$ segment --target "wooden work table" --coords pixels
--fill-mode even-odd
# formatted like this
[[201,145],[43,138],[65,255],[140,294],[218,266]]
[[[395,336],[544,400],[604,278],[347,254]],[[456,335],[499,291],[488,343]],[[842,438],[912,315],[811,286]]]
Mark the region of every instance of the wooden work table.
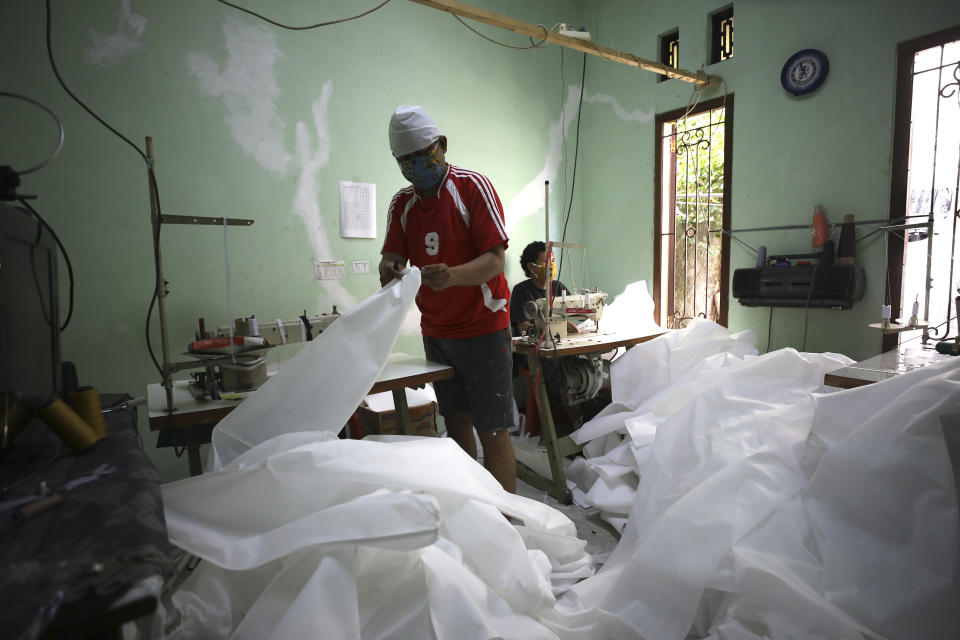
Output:
[[[167,412],[165,391],[159,383],[151,384],[147,387],[149,426],[151,430],[184,429],[190,475],[202,474],[202,465],[199,452],[200,442],[198,428],[216,424],[234,409],[245,398],[256,391],[223,393],[229,399],[213,400],[198,400],[190,393],[188,380],[176,380],[174,384],[173,393],[175,409],[172,414]],[[369,394],[392,391],[395,405],[403,434],[410,434],[410,421],[405,389],[421,387],[430,382],[452,378],[454,374],[453,367],[429,361],[422,357],[416,357],[398,353],[390,355],[383,370],[370,389]]]
[[843,368],[824,374],[824,385],[848,389],[871,384],[954,357],[936,352],[933,344],[925,346],[915,342],[901,344],[897,348]]
[[[582,448],[568,436],[557,438],[545,380],[541,376],[537,382],[538,406],[542,441],[546,449],[552,476],[547,479],[522,463],[517,463],[517,476],[532,486],[548,492],[562,502],[569,503],[571,498],[563,471],[562,458],[578,451]],[[656,329],[645,333],[596,333],[572,336],[556,344],[548,346],[541,345],[539,351],[535,343],[514,339],[513,352],[527,356],[530,371],[537,370],[537,358],[546,359],[602,353],[622,347],[628,347],[651,340],[664,334],[666,330]]]

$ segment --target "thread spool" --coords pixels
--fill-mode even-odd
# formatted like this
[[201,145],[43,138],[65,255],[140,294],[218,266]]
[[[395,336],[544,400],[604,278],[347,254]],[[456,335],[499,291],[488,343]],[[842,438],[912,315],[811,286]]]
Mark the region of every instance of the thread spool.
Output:
[[767,250],[766,246],[760,245],[758,248],[757,255],[756,268],[760,269],[766,267]]
[[853,264],[855,253],[855,237],[854,216],[849,214],[844,216],[844,218],[839,239],[837,253],[837,264]]
[[79,388],[71,394],[70,403],[75,412],[94,430],[99,437],[107,437],[107,432],[106,425],[103,416],[98,390],[90,386],[85,386]]
[[892,316],[892,312],[891,305],[882,305],[881,310],[881,323],[884,328],[888,327]]
[[829,238],[829,228],[824,208],[822,205],[816,205],[814,209],[813,220],[813,248],[818,251]]
[[85,451],[101,438],[72,408],[58,398],[40,410],[38,414],[50,428],[54,430],[73,452],[78,454]]

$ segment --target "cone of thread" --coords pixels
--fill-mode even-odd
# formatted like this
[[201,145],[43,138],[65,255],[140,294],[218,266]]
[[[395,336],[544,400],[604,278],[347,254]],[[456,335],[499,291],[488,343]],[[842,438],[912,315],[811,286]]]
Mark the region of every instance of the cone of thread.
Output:
[[54,430],[57,434],[68,446],[76,454],[82,453],[88,449],[101,438],[72,408],[58,398],[37,412],[38,414],[50,428]]
[[89,386],[85,386],[78,389],[71,394],[70,402],[74,410],[86,423],[92,427],[99,437],[106,437],[107,433],[105,421],[103,417],[99,394],[97,389]]
[[855,237],[854,216],[847,214],[844,218],[839,239],[837,253],[837,264],[853,264],[855,253]]

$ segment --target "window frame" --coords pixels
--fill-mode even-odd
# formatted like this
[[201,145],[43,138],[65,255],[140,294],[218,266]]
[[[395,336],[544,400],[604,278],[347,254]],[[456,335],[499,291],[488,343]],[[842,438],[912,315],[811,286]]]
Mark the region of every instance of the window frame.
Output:
[[[679,27],[660,35],[658,40],[659,62],[674,69],[679,69],[679,44],[680,36]],[[676,65],[671,65],[669,61],[670,56],[669,49],[669,45],[675,41],[677,44]],[[662,82],[671,79],[667,76],[662,75],[658,77],[658,82]]]
[[[721,326],[727,326],[730,295],[730,255],[731,243],[729,233],[731,227],[732,167],[734,94],[727,95],[700,103],[687,115],[692,116],[721,107],[725,107],[724,122],[724,187],[723,214],[721,248],[720,281],[720,303],[717,321]],[[661,287],[662,265],[661,236],[663,209],[662,179],[663,175],[663,126],[684,116],[687,108],[683,108],[659,114],[655,118],[654,216],[653,225],[654,263],[653,292],[655,321],[659,324],[661,320]],[[673,291],[673,268],[669,274],[670,297]],[[670,171],[677,170],[674,165]]]
[[[710,59],[707,64],[715,64],[729,60],[733,58],[735,54],[735,50],[731,42],[731,54],[727,58],[722,57],[723,53],[723,37],[721,25],[728,18],[732,20],[734,17],[734,10],[733,3],[710,13]],[[730,32],[731,41],[735,41],[735,21]]]
[[[917,52],[960,39],[960,25],[897,44],[897,64],[892,155],[889,221],[897,220],[904,215],[908,194],[913,88],[913,77],[914,57]],[[902,298],[905,247],[903,243],[888,242],[887,253],[886,285],[890,294],[891,313],[893,318],[903,317]],[[883,353],[899,346],[899,333],[882,334],[881,348]]]

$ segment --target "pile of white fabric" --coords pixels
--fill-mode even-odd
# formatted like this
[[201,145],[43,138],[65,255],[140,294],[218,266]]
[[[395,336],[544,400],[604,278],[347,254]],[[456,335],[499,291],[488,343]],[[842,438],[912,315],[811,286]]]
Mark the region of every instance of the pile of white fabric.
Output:
[[597,575],[574,586],[561,599],[558,610],[581,612],[592,637],[751,639],[772,638],[955,638],[960,634],[959,539],[956,478],[946,442],[960,443],[960,361],[943,363],[864,388],[819,394],[824,372],[850,361],[840,356],[807,354],[785,349],[756,357],[751,334],[732,335],[708,322],[695,322],[687,329],[638,346],[613,365],[613,404],[573,436],[586,445],[586,457],[570,466],[585,492],[577,498],[603,509],[610,521],[624,530],[620,544]]
[[570,467],[583,501],[601,508],[624,537],[597,575],[568,517],[546,505],[505,493],[487,472],[448,439],[385,437],[343,442],[334,437],[378,376],[420,283],[417,270],[366,300],[326,331],[215,429],[208,474],[163,487],[170,539],[203,561],[165,602],[153,636],[172,638],[332,638],[341,639],[604,638],[752,640],[768,638],[956,638],[960,633],[958,487],[949,451],[960,452],[960,358],[864,388],[819,394],[824,371],[849,362],[841,356],[806,354],[787,349],[757,357],[751,332],[736,334],[704,321],[636,347],[612,365],[614,403],[576,434],[588,457]]
[[[696,405],[705,410],[704,403],[712,403],[714,418],[743,416],[757,410],[795,403],[822,389],[823,373],[854,362],[842,355],[800,353],[787,348],[758,358],[753,330],[733,334],[721,325],[695,318],[687,327],[633,347],[611,365],[612,403],[570,436],[575,442],[584,446],[584,457],[575,459],[566,472],[577,504],[599,508],[603,518],[620,531],[633,507],[641,469],[648,463],[659,426],[665,427],[663,433],[673,433],[673,425],[689,423]],[[678,442],[672,451],[679,456],[675,463],[682,467],[696,460],[697,451],[692,442]],[[730,446],[738,446],[739,433],[730,433]]]
[[[555,594],[594,571],[570,519],[543,504],[504,492],[497,482],[450,439],[390,437],[353,441],[303,432],[274,439],[238,457],[218,472],[163,487],[170,537],[179,546],[204,560],[172,597],[171,638],[447,638],[555,638],[541,620],[555,607]],[[515,527],[501,513],[523,521]]]
[[204,560],[167,600],[152,635],[169,638],[335,638],[339,640],[389,638],[556,638],[547,621],[555,607],[555,594],[595,571],[572,522],[563,514],[541,503],[506,493],[487,471],[449,439],[390,437],[338,441],[336,435],[380,373],[395,340],[400,323],[421,284],[415,268],[401,281],[384,288],[341,317],[215,428],[207,474],[163,486],[167,526],[173,544]]

